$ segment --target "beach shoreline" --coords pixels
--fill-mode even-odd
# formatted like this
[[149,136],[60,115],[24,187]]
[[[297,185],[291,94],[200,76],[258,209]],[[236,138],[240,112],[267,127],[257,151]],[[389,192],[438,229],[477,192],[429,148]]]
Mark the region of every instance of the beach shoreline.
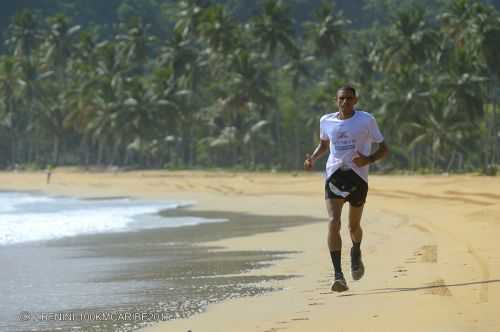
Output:
[[[363,246],[367,271],[366,277],[356,283],[348,279],[351,290],[343,294],[334,294],[329,291],[331,272],[326,244],[326,224],[316,223],[293,227],[281,231],[226,239],[204,243],[233,250],[274,250],[293,251],[297,253],[255,273],[265,275],[296,274],[296,278],[278,281],[282,291],[250,298],[234,299],[209,306],[207,312],[188,318],[154,324],[143,331],[228,331],[236,325],[239,331],[385,331],[499,331],[500,319],[496,313],[500,300],[500,246],[495,236],[500,233],[500,178],[471,175],[432,176],[371,176],[368,200],[362,225],[365,231]],[[326,219],[322,189],[322,176],[317,173],[262,173],[138,171],[121,173],[89,173],[58,169],[53,175],[50,186],[45,183],[44,173],[0,173],[0,190],[37,190],[51,194],[84,197],[128,196],[142,198],[189,200],[196,202],[192,210],[228,211],[278,216],[301,215]],[[347,230],[343,226],[344,248],[344,269],[349,272]]]

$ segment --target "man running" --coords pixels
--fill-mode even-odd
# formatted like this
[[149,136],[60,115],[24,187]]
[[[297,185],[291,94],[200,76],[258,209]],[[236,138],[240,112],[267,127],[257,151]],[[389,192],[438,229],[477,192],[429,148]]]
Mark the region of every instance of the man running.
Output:
[[[389,151],[375,119],[372,115],[363,111],[353,109],[358,100],[355,89],[351,86],[343,86],[336,93],[336,103],[339,111],[323,115],[320,120],[320,142],[312,154],[306,156],[303,167],[307,170],[312,169],[315,161],[329,151],[329,157],[326,164],[326,176],[325,193],[326,205],[329,217],[328,245],[335,273],[335,279],[330,290],[340,292],[348,290],[341,266],[341,252],[342,242],[340,234],[342,207],[346,201],[350,203],[349,216],[349,226],[350,234],[353,245],[351,249],[351,271],[353,280],[359,280],[364,274],[364,265],[362,261],[360,248],[363,232],[360,223],[368,189],[368,173],[369,165],[387,156]],[[371,143],[378,143],[378,147],[375,152],[371,154]]]

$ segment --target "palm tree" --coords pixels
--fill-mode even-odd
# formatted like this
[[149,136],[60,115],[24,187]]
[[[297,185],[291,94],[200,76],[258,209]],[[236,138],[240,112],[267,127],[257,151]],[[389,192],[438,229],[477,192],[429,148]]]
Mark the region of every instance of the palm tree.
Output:
[[83,131],[85,136],[91,137],[91,142],[97,146],[97,155],[96,160],[98,164],[102,164],[104,153],[109,145],[114,146],[114,142],[119,141],[116,138],[121,130],[115,124],[116,112],[119,112],[121,102],[124,100],[124,73],[128,70],[127,66],[119,55],[119,51],[115,41],[107,41],[101,43],[96,46],[97,60],[97,68],[95,68],[96,75],[92,74],[91,71],[87,74],[88,80],[83,91],[89,96],[89,100],[82,106],[82,113],[78,114],[81,118],[85,119]]
[[500,53],[500,14],[492,7],[486,7],[482,14],[476,16],[476,20],[478,21],[478,31],[477,35],[481,36],[480,49],[486,65],[490,78],[490,99],[493,105],[492,121],[491,128],[491,141],[492,149],[491,158],[488,163],[491,165],[496,165],[497,161],[500,160],[500,154],[498,150],[499,132],[498,127],[497,106],[498,86],[500,79],[500,60],[498,56]]
[[45,42],[42,46],[44,54],[44,61],[46,66],[55,72],[56,81],[46,86],[53,86],[45,95],[45,109],[42,115],[45,119],[44,124],[45,122],[49,127],[47,131],[53,135],[53,151],[52,164],[57,165],[59,161],[61,146],[64,140],[64,124],[70,105],[69,75],[73,74],[68,65],[72,63],[71,61],[75,45],[75,38],[82,27],[78,25],[72,27],[68,18],[62,14],[48,18],[49,28],[48,35]]
[[372,54],[372,58],[380,70],[400,73],[406,70],[407,66],[416,65],[421,66],[426,64],[432,55],[432,51],[436,49],[438,41],[437,33],[426,20],[426,11],[421,7],[412,7],[408,9],[399,11],[396,15],[394,23],[389,27],[385,37],[381,39]]
[[182,144],[184,163],[190,166],[193,164],[195,157],[194,141],[193,134],[195,117],[202,107],[206,107],[206,102],[202,96],[203,87],[202,82],[209,75],[208,70],[208,64],[205,53],[201,52],[199,43],[193,38],[184,38],[181,33],[175,32],[173,36],[161,50],[158,65],[170,73],[171,86],[176,92],[176,104],[181,111],[179,117],[179,123],[182,140]]
[[[276,68],[281,65],[281,60],[277,55],[282,54],[288,57],[298,56],[300,53],[295,41],[295,33],[292,19],[291,18],[289,6],[283,0],[264,0],[261,13],[257,16],[253,17],[249,26],[251,34],[256,42],[255,47],[259,49],[265,59],[269,62]],[[277,147],[281,146],[282,136],[282,122],[281,113],[278,106],[270,109],[272,118],[270,121],[272,125],[273,138]],[[275,153],[278,163],[282,163],[283,159],[283,152],[279,147]],[[278,83],[277,71],[271,80]],[[271,94],[278,94],[271,89]]]
[[28,135],[28,131],[37,129],[31,126],[37,114],[36,108],[39,102],[38,97],[39,88],[36,82],[38,75],[38,70],[37,65],[38,59],[34,54],[41,40],[39,24],[33,13],[29,10],[23,10],[16,14],[12,23],[9,27],[10,36],[5,43],[11,48],[15,61],[15,69],[18,73],[20,86],[18,86],[22,94],[21,99],[26,106],[25,108],[18,109],[19,114],[18,118],[24,118],[24,125],[20,126],[21,122],[17,122],[16,130],[18,131],[16,135],[18,138],[14,146],[17,151],[13,151],[13,156],[26,156],[20,161],[24,161],[31,156],[26,155],[26,151],[31,150],[32,143],[30,143],[31,135]]
[[294,40],[295,35],[293,27],[293,22],[290,16],[290,10],[283,0],[265,0],[263,6],[263,12],[254,18],[252,24],[252,31],[266,55],[272,58],[276,57],[276,53],[279,46],[283,48],[286,54],[295,54],[299,51]]
[[13,22],[9,27],[10,37],[7,41],[7,45],[10,45],[13,49],[14,56],[19,57],[30,57],[39,44],[40,39],[38,22],[33,14],[30,10],[26,9],[17,13],[14,18]]
[[120,140],[122,145],[126,146],[129,149],[134,149],[144,155],[148,155],[152,159],[161,154],[156,150],[166,136],[164,131],[167,127],[173,112],[177,112],[177,106],[173,100],[167,98],[165,93],[156,93],[154,87],[147,83],[143,83],[137,76],[136,78],[127,81],[125,89],[127,97],[123,103],[122,107],[115,119],[118,125],[122,130],[123,136]]
[[115,38],[118,42],[118,46],[120,50],[120,55],[130,68],[131,74],[135,71],[141,75],[145,75],[145,66],[147,62],[148,56],[151,53],[150,46],[155,42],[156,38],[148,33],[151,27],[151,25],[143,23],[141,19],[137,17],[133,17],[127,24],[120,24],[120,28],[125,32],[116,35]]
[[[236,157],[248,155],[251,165],[255,164],[255,153],[256,143],[250,138],[255,138],[263,127],[253,130],[250,129],[260,121],[265,120],[270,123],[273,113],[268,110],[275,108],[276,103],[271,93],[270,67],[265,62],[262,55],[243,49],[239,49],[229,56],[226,70],[228,74],[221,86],[220,96],[212,107],[213,112],[212,119],[218,119],[217,124],[216,137],[226,137],[218,142],[233,142],[230,151],[232,161],[236,163]],[[249,144],[248,154],[242,148],[242,144]],[[234,133],[234,140],[227,140],[228,133]]]
[[194,37],[198,37],[199,33],[199,27],[202,21],[203,15],[203,10],[208,6],[207,1],[201,0],[181,0],[176,3],[176,9],[174,17],[176,24],[175,22],[174,32],[179,35],[184,39],[186,39]]
[[300,169],[302,156],[301,152],[299,123],[301,122],[301,118],[302,112],[301,113],[300,93],[302,82],[304,79],[312,77],[311,65],[315,58],[312,56],[308,56],[302,52],[291,59],[283,68],[283,69],[291,78],[292,97],[294,105],[292,109],[292,120],[293,142],[294,147],[293,151],[294,159],[293,167],[296,169]]
[[226,9],[223,5],[213,5],[208,7],[203,11],[203,15],[201,19],[199,28],[200,34],[207,43],[210,51],[215,52],[223,56],[230,54],[238,45],[239,40],[238,35],[243,31],[238,31],[238,26],[234,19],[229,15]]
[[18,83],[15,63],[15,59],[12,57],[3,57],[0,62],[2,66],[0,81],[0,94],[2,98],[0,117],[1,126],[9,133],[10,145],[10,160],[9,164],[14,165],[17,160],[17,151],[18,137],[20,126],[25,127],[19,123],[25,121],[23,114],[19,109],[19,101],[16,92],[18,89]]
[[[487,169],[490,165],[496,163],[498,137],[497,136],[496,96],[497,84],[500,71],[500,65],[497,54],[500,50],[500,16],[494,8],[475,1],[459,0],[452,0],[443,14],[439,16],[443,26],[443,30],[455,47],[450,53],[459,55],[458,68],[461,68],[462,79],[458,82],[476,82],[475,87],[459,85],[456,90],[456,94],[463,97],[458,99],[461,103],[464,112],[471,113],[469,107],[479,106],[483,109],[475,111],[479,114],[484,114],[484,101],[487,97],[485,87],[489,86],[490,99],[494,109],[491,120],[488,124],[489,130],[486,130],[482,152],[484,156],[483,168]],[[475,98],[467,97],[474,90]],[[474,103],[474,101],[482,101],[479,103]]]
[[332,59],[342,46],[348,43],[346,28],[351,22],[343,17],[342,11],[336,12],[334,5],[328,1],[323,1],[318,9],[315,10],[314,16],[314,20],[305,24],[314,46],[314,55],[327,60]]
[[[420,7],[410,7],[395,13],[392,24],[381,30],[374,48],[370,54],[370,61],[376,71],[373,77],[382,76],[373,85],[372,103],[379,105],[377,112],[387,137],[391,141],[400,142],[402,149],[394,148],[393,160],[397,160],[404,165],[409,162],[412,167],[426,166],[418,164],[425,145],[421,140],[415,138],[423,135],[413,125],[401,131],[402,125],[409,123],[428,123],[431,118],[443,119],[443,109],[450,94],[450,86],[439,80],[447,74],[445,68],[450,64],[443,65],[438,61],[447,62],[446,53],[442,45],[445,40],[439,32],[429,22],[426,11]],[[432,133],[426,132],[426,140],[430,137],[439,137],[438,133]],[[435,158],[429,158],[426,163],[435,166]],[[438,130],[437,126],[430,126],[428,130]],[[446,154],[446,150],[440,151]],[[406,148],[411,145],[411,149]]]
[[471,124],[467,122],[457,121],[456,115],[451,108],[443,108],[433,112],[426,112],[426,116],[417,122],[408,122],[403,125],[403,129],[410,130],[412,136],[409,141],[408,150],[413,150],[418,145],[428,147],[423,151],[426,153],[431,170],[433,173],[439,164],[443,170],[449,171],[451,167],[456,155],[463,155],[466,149],[462,143],[465,140],[471,139]]

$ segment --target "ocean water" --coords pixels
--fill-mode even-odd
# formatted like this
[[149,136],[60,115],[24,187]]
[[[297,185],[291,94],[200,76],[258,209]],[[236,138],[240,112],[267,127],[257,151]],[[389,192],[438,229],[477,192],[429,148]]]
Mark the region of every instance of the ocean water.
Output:
[[0,192],[0,246],[37,241],[51,240],[71,236],[111,232],[126,232],[144,229],[187,226],[208,222],[221,222],[225,220],[184,217],[185,218],[161,218],[156,215],[161,210],[174,209],[190,205],[189,203],[167,202],[138,200],[122,197],[107,199],[89,199],[85,200],[67,197],[53,197],[30,193],[8,192]]
[[145,201],[121,197],[103,199],[82,199],[41,195],[36,193],[0,192],[0,331],[18,332],[31,331],[132,331],[155,320],[166,320],[185,317],[204,311],[209,304],[236,297],[251,296],[275,290],[261,283],[287,278],[291,276],[263,276],[239,275],[243,272],[261,268],[289,253],[261,251],[215,251],[199,242],[274,230],[310,222],[304,218],[274,217],[213,213],[193,213],[188,209],[177,209],[190,204],[182,202]]

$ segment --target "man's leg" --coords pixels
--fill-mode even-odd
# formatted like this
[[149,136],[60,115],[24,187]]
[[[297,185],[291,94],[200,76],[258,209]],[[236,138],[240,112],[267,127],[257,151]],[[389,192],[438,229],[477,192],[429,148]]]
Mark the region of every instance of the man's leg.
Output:
[[351,250],[351,268],[352,276],[354,280],[359,280],[364,274],[364,267],[363,263],[361,259],[361,252],[360,247],[363,235],[362,229],[360,225],[364,205],[358,206],[352,206],[351,204],[349,211],[349,228],[352,242],[353,246]]
[[344,203],[343,199],[333,198],[335,199],[326,199],[326,204],[329,217],[328,232],[328,236],[327,241],[335,273],[335,280],[332,286],[332,291],[344,291],[348,289],[342,272],[341,263],[341,252],[342,242],[340,234],[341,222],[341,214]]
[[361,243],[363,235],[363,232],[361,227],[360,224],[362,216],[363,210],[364,205],[357,207],[351,205],[349,211],[349,228],[352,242],[355,243]]
[[327,243],[330,251],[337,251],[341,250],[342,244],[340,233],[341,223],[341,216],[342,210],[344,203],[344,199],[326,199],[326,204],[329,218],[328,233]]

